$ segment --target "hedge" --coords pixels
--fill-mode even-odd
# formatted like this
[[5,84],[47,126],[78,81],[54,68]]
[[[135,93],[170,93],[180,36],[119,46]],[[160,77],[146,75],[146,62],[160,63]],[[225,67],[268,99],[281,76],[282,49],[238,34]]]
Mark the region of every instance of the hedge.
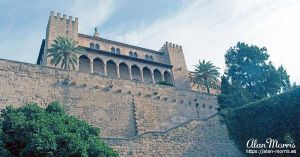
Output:
[[[230,108],[222,111],[221,113],[223,121],[224,121],[227,127],[229,136],[235,143],[241,152],[245,153],[247,141],[252,138],[257,139],[259,143],[265,143],[267,138],[272,138],[277,140],[281,143],[294,143],[296,146],[297,152],[300,153],[300,87],[291,91],[269,98],[261,100],[257,102],[234,108]],[[281,154],[284,156],[289,154]],[[277,156],[280,154],[275,154]]]

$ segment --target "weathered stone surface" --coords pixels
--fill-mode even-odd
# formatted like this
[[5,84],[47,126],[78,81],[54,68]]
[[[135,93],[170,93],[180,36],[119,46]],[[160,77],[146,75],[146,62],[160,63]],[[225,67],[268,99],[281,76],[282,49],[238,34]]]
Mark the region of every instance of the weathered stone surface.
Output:
[[[217,101],[215,96],[202,93],[185,90],[179,90],[175,88],[161,85],[145,84],[127,80],[113,79],[72,71],[65,71],[53,68],[48,68],[31,64],[20,63],[3,60],[0,60],[0,73],[1,99],[0,97],[1,108],[9,104],[16,106],[22,105],[25,103],[34,102],[44,107],[48,103],[54,101],[59,101],[64,104],[68,112],[72,115],[85,119],[90,123],[102,129],[102,136],[125,137],[129,137],[134,136],[134,131],[131,125],[136,120],[138,132],[141,133],[147,131],[157,131],[167,129],[192,118],[204,118],[216,113]],[[180,101],[172,101],[173,99],[178,100],[192,100],[197,99],[200,104],[208,104],[213,106],[213,108],[204,108],[200,105],[196,107],[194,102],[190,103],[180,103]],[[131,103],[135,106],[135,117],[132,118],[133,112]],[[157,99],[157,96],[168,98],[167,100]],[[154,97],[153,93],[156,93]]]
[[171,157],[175,156],[198,157],[233,157],[244,156],[241,153],[228,138],[227,133],[226,127],[220,123],[220,117],[217,115],[205,120],[199,120],[195,119],[178,126],[166,131],[160,132],[148,132],[140,135],[134,138],[128,139],[120,138],[104,139],[105,141],[121,153],[121,156],[154,156]]
[[120,140],[106,141],[121,152],[122,156],[205,156],[223,155],[222,152],[230,154],[236,154],[236,150],[228,139],[225,127],[219,124],[218,121],[213,119],[205,122],[195,120],[174,129],[174,127],[185,121],[198,118],[206,118],[217,113],[217,103],[216,96],[187,90],[180,90],[174,87],[170,87],[161,85],[147,84],[126,80],[114,79],[72,71],[67,71],[35,65],[4,60],[0,60],[0,108],[10,105],[17,107],[26,103],[34,102],[44,107],[49,103],[53,101],[58,101],[62,103],[69,114],[76,116],[83,119],[102,130],[101,135],[104,137],[118,137],[129,138],[150,131],[163,131],[172,128],[172,130],[164,133],[148,133],[139,138],[132,140]]

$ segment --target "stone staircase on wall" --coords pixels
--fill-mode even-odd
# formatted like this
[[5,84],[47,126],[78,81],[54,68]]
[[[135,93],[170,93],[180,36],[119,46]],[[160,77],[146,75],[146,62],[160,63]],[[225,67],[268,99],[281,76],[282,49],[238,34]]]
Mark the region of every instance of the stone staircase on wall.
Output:
[[220,116],[217,114],[205,119],[196,118],[198,119],[192,119],[164,131],[147,131],[134,137],[130,138],[126,138],[104,137],[103,140],[114,148],[119,151],[121,156],[127,157],[136,156],[154,156],[183,157],[187,156],[198,157],[206,156],[211,157],[225,157],[229,156],[234,157],[244,156],[234,145],[234,143],[228,138],[226,126],[220,123]]

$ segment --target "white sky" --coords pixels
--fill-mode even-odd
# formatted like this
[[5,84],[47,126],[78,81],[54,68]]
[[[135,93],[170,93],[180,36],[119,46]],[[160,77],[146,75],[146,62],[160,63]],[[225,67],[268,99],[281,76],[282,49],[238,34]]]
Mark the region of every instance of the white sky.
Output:
[[300,1],[296,0],[245,0],[241,1],[231,0],[215,0],[211,1],[195,1],[190,3],[186,7],[175,13],[159,19],[149,24],[138,27],[132,31],[121,34],[117,34],[115,38],[130,43],[152,48],[159,49],[164,41],[169,41],[183,46],[186,61],[189,69],[192,70],[194,65],[201,59],[209,60],[223,69],[225,68],[224,54],[229,47],[234,45],[239,41],[267,47],[270,59],[277,67],[282,64],[287,70],[290,75],[291,82],[295,82],[300,83],[300,72],[299,74],[300,63]]

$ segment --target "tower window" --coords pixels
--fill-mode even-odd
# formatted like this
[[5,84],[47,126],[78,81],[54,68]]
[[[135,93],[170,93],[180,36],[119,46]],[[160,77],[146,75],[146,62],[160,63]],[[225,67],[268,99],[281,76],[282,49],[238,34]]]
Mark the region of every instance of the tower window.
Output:
[[131,50],[129,53],[130,58],[131,57],[133,57],[133,52]]
[[95,49],[99,50],[100,48],[99,44],[96,44],[95,47]]
[[120,54],[120,49],[118,47],[116,50],[117,55],[118,54]]
[[137,58],[138,57],[137,52],[134,52],[133,57]]
[[115,48],[113,46],[111,49],[112,54],[113,53],[115,53]]
[[150,55],[149,60],[153,61],[153,57],[151,56]]
[[145,59],[148,60],[149,60],[149,56],[147,55],[145,55]]
[[94,49],[94,44],[92,43],[90,43],[90,48]]

